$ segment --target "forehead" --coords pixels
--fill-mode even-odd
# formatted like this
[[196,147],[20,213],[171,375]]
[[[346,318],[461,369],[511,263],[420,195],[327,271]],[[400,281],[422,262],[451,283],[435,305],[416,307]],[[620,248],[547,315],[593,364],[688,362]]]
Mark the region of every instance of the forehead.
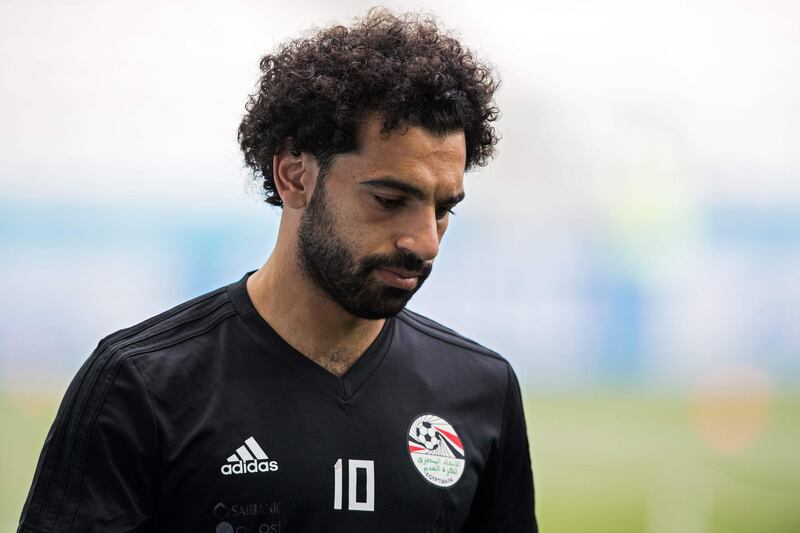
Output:
[[390,177],[404,181],[435,197],[453,195],[462,191],[464,170],[466,159],[466,145],[463,131],[458,131],[439,136],[419,126],[402,127],[387,133],[381,133],[382,120],[379,116],[374,115],[365,120],[359,132],[358,150],[354,153],[340,154],[335,165],[345,174],[356,180],[360,178]]

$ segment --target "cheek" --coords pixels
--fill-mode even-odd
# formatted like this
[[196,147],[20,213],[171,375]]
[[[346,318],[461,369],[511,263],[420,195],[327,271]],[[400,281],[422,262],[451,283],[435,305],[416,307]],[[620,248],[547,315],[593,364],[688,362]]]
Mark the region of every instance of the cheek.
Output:
[[353,254],[358,257],[363,257],[367,255],[373,254],[386,248],[386,243],[391,240],[392,236],[391,229],[380,223],[361,220],[356,217],[347,217],[338,228],[339,237],[344,239]]
[[350,203],[339,202],[334,206],[333,215],[335,226],[335,230],[337,234],[351,242],[358,242],[360,239],[365,227],[370,223],[364,219],[363,214],[358,205],[354,205]]

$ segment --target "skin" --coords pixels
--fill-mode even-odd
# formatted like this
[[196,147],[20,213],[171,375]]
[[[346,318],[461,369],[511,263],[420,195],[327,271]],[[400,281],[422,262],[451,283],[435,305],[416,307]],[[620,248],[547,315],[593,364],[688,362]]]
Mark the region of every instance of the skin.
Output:
[[[448,210],[463,198],[463,178],[466,159],[466,148],[463,130],[439,137],[422,128],[413,126],[384,134],[380,133],[381,119],[373,114],[361,125],[358,152],[335,155],[324,181],[327,206],[336,223],[336,230],[357,260],[372,254],[395,256],[401,251],[412,253],[427,263],[433,263],[450,220]],[[247,279],[247,291],[258,313],[292,347],[333,374],[341,377],[370,346],[382,329],[385,319],[365,319],[351,314],[328,296],[301,268],[298,252],[298,228],[318,183],[319,169],[316,158],[310,153],[293,154],[285,150],[274,157],[274,173],[276,189],[284,203],[276,246],[265,264]],[[377,283],[387,283],[377,270],[369,275]],[[411,187],[415,192],[401,191],[396,187]]]

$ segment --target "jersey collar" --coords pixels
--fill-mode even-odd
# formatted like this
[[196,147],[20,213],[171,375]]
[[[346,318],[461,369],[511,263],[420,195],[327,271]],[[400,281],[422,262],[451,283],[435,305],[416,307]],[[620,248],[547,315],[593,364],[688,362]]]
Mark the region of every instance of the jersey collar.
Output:
[[276,357],[284,364],[302,373],[317,384],[331,391],[341,400],[349,401],[379,367],[388,352],[394,333],[396,317],[386,319],[380,333],[364,353],[342,377],[334,375],[295,349],[281,337],[257,311],[246,289],[246,280],[255,270],[245,273],[240,280],[229,285],[227,291],[233,306],[258,343],[266,350],[267,356]]

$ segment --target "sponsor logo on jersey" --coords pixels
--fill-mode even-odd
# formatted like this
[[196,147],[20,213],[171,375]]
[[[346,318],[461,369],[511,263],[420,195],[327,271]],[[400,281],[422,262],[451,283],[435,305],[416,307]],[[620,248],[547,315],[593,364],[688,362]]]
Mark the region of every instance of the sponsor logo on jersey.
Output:
[[246,439],[243,445],[236,449],[235,453],[227,458],[227,463],[221,466],[221,471],[223,475],[231,475],[274,471],[278,471],[278,464],[276,460],[270,460],[267,455],[252,436]]
[[457,433],[451,424],[441,417],[428,413],[417,416],[411,423],[408,432],[408,450],[412,463],[420,474],[429,482],[440,487],[449,487],[455,484],[461,477],[465,468],[466,460],[464,447]]

